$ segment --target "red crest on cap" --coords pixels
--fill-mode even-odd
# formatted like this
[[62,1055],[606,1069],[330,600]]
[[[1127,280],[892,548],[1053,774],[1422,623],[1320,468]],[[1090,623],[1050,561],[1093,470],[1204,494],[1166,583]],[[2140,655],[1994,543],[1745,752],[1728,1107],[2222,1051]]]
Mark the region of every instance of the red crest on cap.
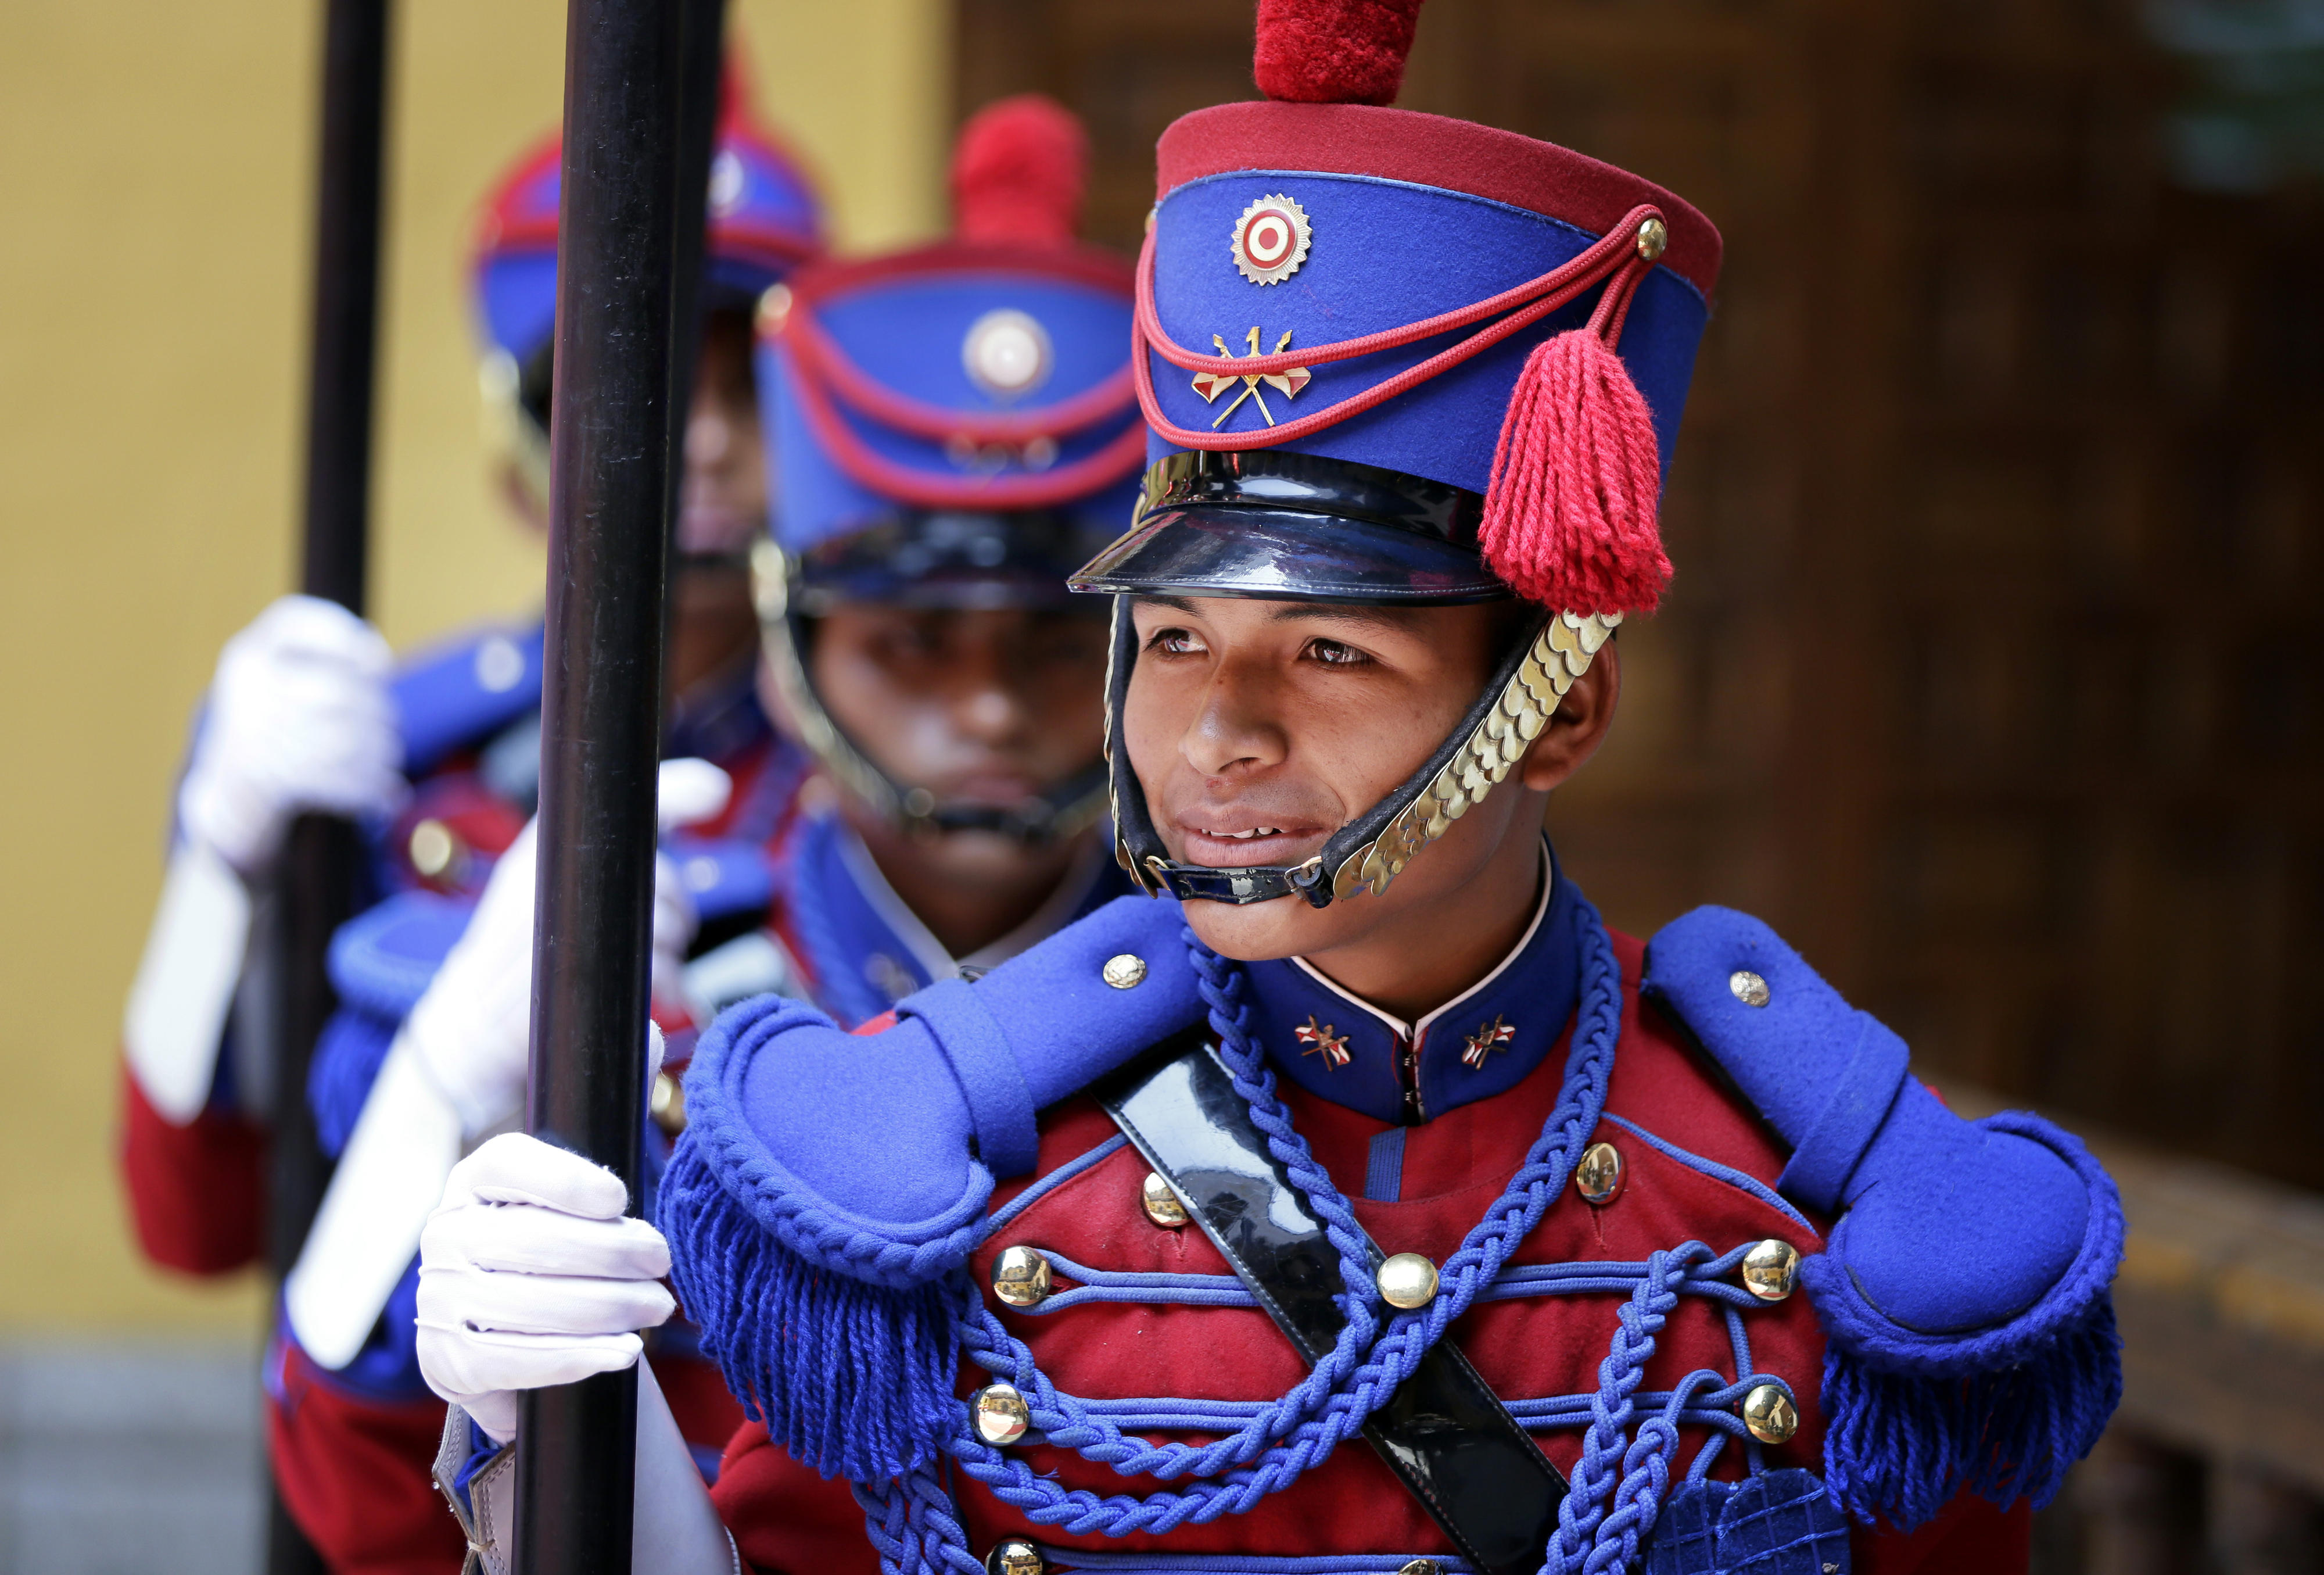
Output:
[[996,101],[970,118],[960,134],[951,170],[955,235],[961,240],[1042,246],[1070,245],[1078,232],[1089,160],[1087,137],[1077,117],[1046,95],[1028,94]]
[[1388,105],[1400,88],[1421,0],[1259,0],[1253,79],[1268,98],[1291,102]]

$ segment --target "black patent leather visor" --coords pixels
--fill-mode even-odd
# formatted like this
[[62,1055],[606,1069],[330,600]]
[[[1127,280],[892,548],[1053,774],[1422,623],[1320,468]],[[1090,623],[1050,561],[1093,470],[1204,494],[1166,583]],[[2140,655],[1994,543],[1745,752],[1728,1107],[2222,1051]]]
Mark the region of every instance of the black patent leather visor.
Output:
[[1137,523],[1070,578],[1073,591],[1438,605],[1505,598],[1511,593],[1481,561],[1475,541],[1482,499],[1461,489],[1375,468],[1280,450],[1167,456],[1148,471]]
[[1106,527],[1065,510],[993,513],[901,511],[864,528],[820,543],[798,559],[798,607],[809,616],[850,601],[946,609],[1071,606],[1065,579],[1105,537]]

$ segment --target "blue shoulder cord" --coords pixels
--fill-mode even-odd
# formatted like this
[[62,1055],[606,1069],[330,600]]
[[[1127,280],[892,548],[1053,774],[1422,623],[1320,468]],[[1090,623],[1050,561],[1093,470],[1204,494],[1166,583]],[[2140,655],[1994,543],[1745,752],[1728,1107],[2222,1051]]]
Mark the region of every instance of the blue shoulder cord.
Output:
[[[1578,896],[1582,998],[1560,1100],[1504,1192],[1440,1268],[1440,1292],[1426,1308],[1397,1314],[1384,1329],[1363,1234],[1350,1206],[1295,1128],[1250,1028],[1241,969],[1184,932],[1222,1061],[1275,1157],[1301,1191],[1341,1255],[1345,1324],[1335,1345],[1303,1381],[1233,1432],[1203,1447],[1133,1438],[1051,1385],[1028,1349],[965,1284],[953,1311],[961,1345],[980,1365],[1019,1387],[1046,1441],[1129,1476],[1199,1478],[1182,1492],[1108,1496],[1065,1488],[973,1433],[964,1406],[944,1447],[961,1470],[1037,1522],[1074,1534],[1154,1533],[1245,1511],[1292,1483],[1365,1423],[1483,1290],[1561,1192],[1602,1110],[1622,1017],[1620,971],[1597,910]],[[1621,1310],[1577,1468],[1547,1553],[1545,1575],[1618,1570],[1632,1560],[1666,1488],[1681,1411],[1700,1391],[1724,1384],[1710,1370],[1690,1375],[1625,1448],[1634,1394],[1688,1269],[1713,1256],[1701,1242],[1652,1255],[1645,1277]],[[979,1575],[984,1565],[972,1555],[939,1470],[929,1464],[894,1480],[853,1486],[887,1575]]]

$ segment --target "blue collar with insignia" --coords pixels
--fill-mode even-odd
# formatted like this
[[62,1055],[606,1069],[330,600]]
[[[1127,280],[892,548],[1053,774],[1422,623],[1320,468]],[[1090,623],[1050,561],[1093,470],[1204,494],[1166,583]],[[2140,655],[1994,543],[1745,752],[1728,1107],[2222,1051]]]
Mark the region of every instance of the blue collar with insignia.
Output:
[[1313,1094],[1382,1121],[1410,1126],[1511,1088],[1536,1069],[1554,1049],[1575,1011],[1580,988],[1575,969],[1575,895],[1544,839],[1544,889],[1531,923],[1512,951],[1483,980],[1416,1022],[1408,1024],[1349,993],[1300,958],[1248,964],[1254,1034],[1280,1074]]

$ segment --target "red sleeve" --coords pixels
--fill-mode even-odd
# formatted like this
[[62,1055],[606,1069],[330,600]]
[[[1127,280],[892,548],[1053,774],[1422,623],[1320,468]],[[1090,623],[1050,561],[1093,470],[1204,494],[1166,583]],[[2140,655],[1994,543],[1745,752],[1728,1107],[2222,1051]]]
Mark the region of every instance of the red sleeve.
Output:
[[712,1497],[746,1565],[782,1575],[878,1575],[879,1563],[865,1533],[864,1516],[844,1479],[825,1479],[772,1443],[762,1423],[749,1422],[737,1431],[726,1449]]
[[121,1164],[137,1236],[147,1255],[161,1266],[197,1275],[224,1274],[255,1261],[263,1255],[265,1228],[265,1134],[255,1124],[235,1113],[206,1108],[189,1126],[174,1126],[153,1108],[124,1065]]
[[1851,1538],[1852,1566],[1857,1575],[2025,1575],[2030,1561],[2032,1505],[2023,1497],[2006,1512],[1973,1494],[1962,1493],[1931,1522],[1911,1533],[1856,1528]]
[[274,1376],[267,1409],[268,1443],[273,1478],[288,1512],[318,1552],[329,1575],[450,1575],[459,1570],[465,1538],[430,1476],[445,1419],[445,1404],[432,1396],[389,1404],[364,1401],[340,1393],[318,1378],[311,1362],[294,1348],[278,1348],[281,1367]]

